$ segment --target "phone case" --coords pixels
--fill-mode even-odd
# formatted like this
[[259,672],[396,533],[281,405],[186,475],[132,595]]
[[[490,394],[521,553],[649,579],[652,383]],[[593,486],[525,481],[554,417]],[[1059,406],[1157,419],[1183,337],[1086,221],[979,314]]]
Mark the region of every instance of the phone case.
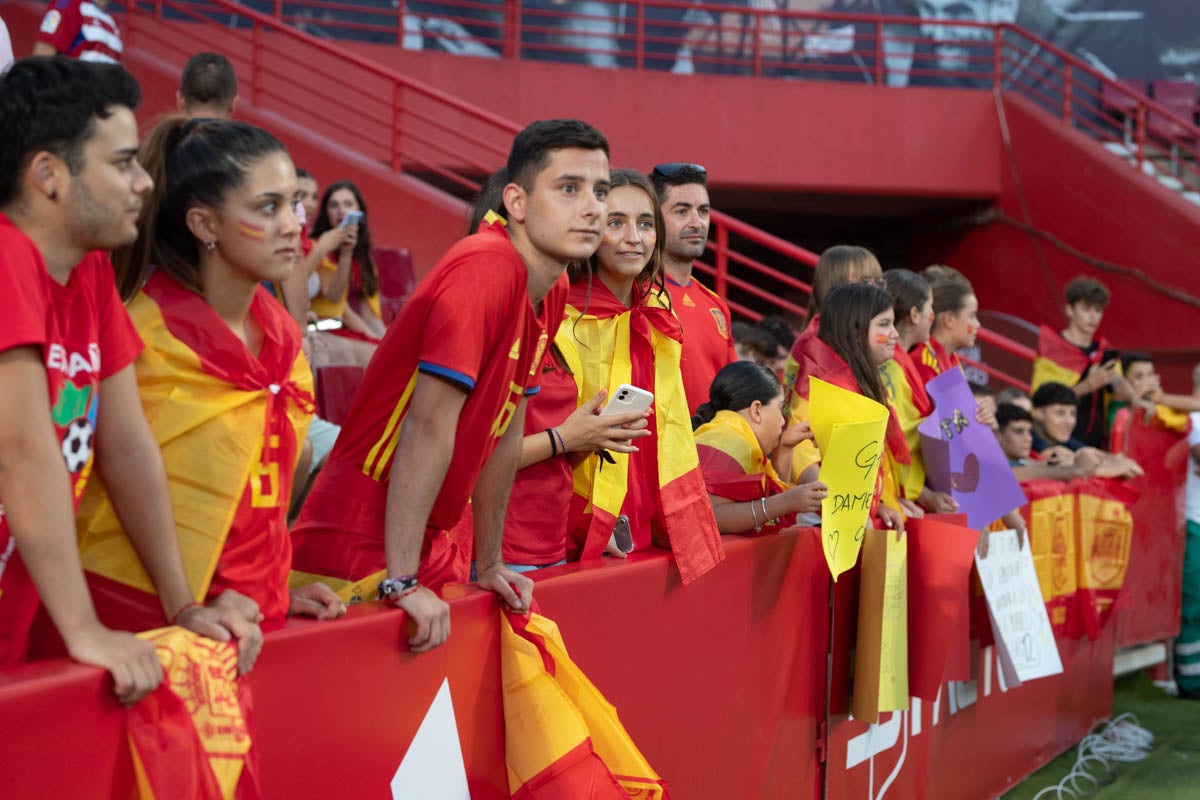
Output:
[[644,412],[651,407],[654,398],[653,394],[645,390],[622,383],[617,389],[601,411],[601,415],[619,414],[629,412]]

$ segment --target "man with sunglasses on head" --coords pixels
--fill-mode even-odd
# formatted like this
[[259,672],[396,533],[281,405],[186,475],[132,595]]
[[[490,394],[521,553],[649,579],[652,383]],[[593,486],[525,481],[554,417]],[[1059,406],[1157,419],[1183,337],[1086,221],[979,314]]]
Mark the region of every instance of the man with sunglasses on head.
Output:
[[675,162],[656,165],[651,173],[664,219],[666,237],[663,250],[665,280],[673,308],[683,327],[681,370],[690,413],[695,414],[698,406],[707,400],[712,379],[722,367],[737,360],[731,330],[729,306],[719,297],[692,277],[693,263],[705,252],[710,222],[710,205],[705,168],[697,164]]

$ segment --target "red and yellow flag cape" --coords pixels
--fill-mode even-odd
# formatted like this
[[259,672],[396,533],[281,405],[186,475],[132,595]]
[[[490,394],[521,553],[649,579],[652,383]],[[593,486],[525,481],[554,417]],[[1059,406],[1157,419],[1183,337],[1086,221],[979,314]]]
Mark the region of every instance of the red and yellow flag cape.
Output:
[[[709,494],[739,502],[745,502],[778,494],[790,488],[778,476],[771,461],[763,452],[751,426],[740,413],[723,410],[717,412],[712,420],[698,428],[694,434],[702,472]],[[788,515],[775,526],[763,527],[766,533],[795,524],[795,515]]]
[[501,660],[507,767],[511,798],[522,800],[670,800],[664,783],[644,758],[621,723],[615,709],[569,657],[556,623],[534,612],[527,617],[501,612]]
[[[258,475],[254,505],[275,504],[285,516],[296,460],[313,412],[311,371],[300,349],[299,331],[284,309],[260,286],[250,309],[263,329],[264,343],[258,359],[251,355],[200,295],[186,289],[164,273],[156,272],[129,306],[130,315],[146,346],[135,365],[143,409],[163,456],[186,572],[197,601],[203,600],[252,473]],[[78,514],[81,555],[85,569],[132,588],[153,594],[154,588],[123,531],[101,480],[91,480]],[[276,450],[291,454],[285,463],[273,461],[263,442],[277,441]]]
[[[643,448],[653,443],[658,458],[648,458],[647,488],[656,503],[654,539],[672,550],[684,585],[702,576],[725,557],[699,466],[680,370],[682,329],[667,305],[665,293],[652,292],[628,309],[597,279],[572,285],[560,345],[585,399],[606,388],[611,398],[619,385],[625,383],[652,391],[655,397],[650,425],[654,436],[638,441]],[[576,521],[572,523],[572,538],[581,558],[599,557],[608,541],[626,497],[629,457],[619,453],[609,465],[593,454],[575,469]]]

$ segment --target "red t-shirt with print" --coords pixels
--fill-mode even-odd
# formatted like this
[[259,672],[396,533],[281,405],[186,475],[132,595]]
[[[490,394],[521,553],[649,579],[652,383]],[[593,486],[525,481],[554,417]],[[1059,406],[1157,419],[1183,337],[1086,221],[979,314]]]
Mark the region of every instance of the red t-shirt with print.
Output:
[[[5,298],[9,310],[0,332],[0,353],[23,346],[37,347],[46,365],[50,415],[69,475],[73,509],[77,507],[92,469],[100,382],[131,364],[143,346],[117,294],[109,256],[98,251],[87,254],[73,270],[65,286],[50,278],[35,244],[0,213],[0,295]],[[0,665],[18,662],[24,658],[30,624],[40,601],[20,559],[6,521],[0,513]]]

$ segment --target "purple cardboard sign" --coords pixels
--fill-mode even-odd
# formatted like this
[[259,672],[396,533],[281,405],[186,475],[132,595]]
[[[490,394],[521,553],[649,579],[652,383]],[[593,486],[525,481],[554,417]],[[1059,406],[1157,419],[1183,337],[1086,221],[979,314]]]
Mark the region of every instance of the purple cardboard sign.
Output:
[[919,425],[927,482],[936,491],[948,492],[959,503],[959,512],[967,515],[969,528],[981,530],[1007,513],[1024,505],[1027,501],[992,430],[976,420],[976,403],[962,370],[951,369],[928,382],[926,389],[935,406],[934,412]]

